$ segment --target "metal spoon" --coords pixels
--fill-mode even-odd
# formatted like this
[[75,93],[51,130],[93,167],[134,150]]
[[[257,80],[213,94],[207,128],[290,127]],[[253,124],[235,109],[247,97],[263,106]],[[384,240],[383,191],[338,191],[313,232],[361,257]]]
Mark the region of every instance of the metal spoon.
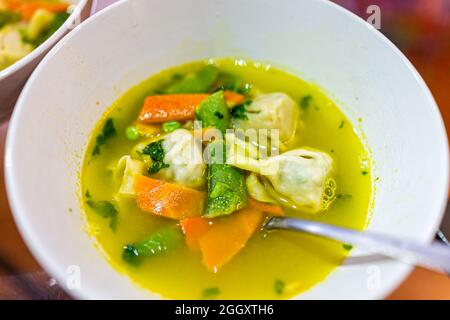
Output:
[[369,231],[362,232],[355,230],[339,227],[317,222],[295,218],[279,217],[273,217],[265,223],[264,228],[268,230],[279,229],[304,232],[327,238],[337,240],[354,245],[360,245],[381,254],[407,263],[421,266],[438,271],[450,273],[450,247],[437,242],[434,242],[429,245],[424,245],[411,241]]

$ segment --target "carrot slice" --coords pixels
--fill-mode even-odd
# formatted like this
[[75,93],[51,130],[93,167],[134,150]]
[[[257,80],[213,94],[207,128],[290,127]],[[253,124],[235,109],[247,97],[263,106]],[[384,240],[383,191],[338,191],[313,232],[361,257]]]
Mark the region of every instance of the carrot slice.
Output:
[[139,175],[135,178],[134,185],[134,189],[136,193],[137,206],[142,210],[158,216],[174,219],[182,219],[190,217],[200,216],[203,212],[205,197],[205,193],[189,188],[183,186],[165,182]]
[[160,95],[150,96],[146,98],[144,105],[139,116],[139,121],[146,123],[161,123],[169,121],[185,121],[194,119],[196,107],[209,95],[205,94],[174,94],[172,95]]
[[283,210],[280,206],[271,204],[264,203],[251,198],[248,198],[248,207],[253,209],[258,210],[264,213],[267,213],[273,216],[284,216],[284,214]]
[[[156,95],[147,97],[141,110],[138,120],[143,123],[161,123],[169,121],[186,121],[195,119],[195,112],[198,105],[210,95],[207,94],[169,94],[165,95]],[[244,96],[229,91],[225,91],[224,94],[226,100],[230,99],[230,102],[234,103],[244,100]]]
[[195,251],[199,251],[199,238],[204,235],[208,231],[209,231],[212,225],[211,221],[207,219],[199,217],[195,217],[193,218],[189,218],[181,220],[180,223],[183,233],[185,236],[186,243],[191,250]]
[[260,211],[248,208],[246,208],[235,213],[231,216],[221,219],[213,224],[210,228],[199,240],[199,247],[203,257],[202,262],[208,269],[215,271],[226,263],[231,259],[245,246],[247,242],[257,229],[261,226],[263,219],[263,215]]
[[20,13],[23,20],[30,20],[34,14],[38,9],[43,9],[47,10],[51,12],[58,13],[66,12],[70,4],[61,2],[62,3],[39,1],[28,2],[17,0],[6,0],[5,3],[8,8],[13,11]]
[[243,95],[236,93],[235,92],[226,90],[224,93],[225,100],[229,103],[236,104],[240,104],[244,102],[245,98]]

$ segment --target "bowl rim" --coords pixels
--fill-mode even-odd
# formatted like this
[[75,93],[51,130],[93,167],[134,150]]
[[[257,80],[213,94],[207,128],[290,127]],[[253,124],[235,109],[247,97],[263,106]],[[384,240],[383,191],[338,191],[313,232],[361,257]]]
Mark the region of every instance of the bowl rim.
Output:
[[[59,265],[56,255],[48,253],[45,245],[36,241],[34,235],[38,233],[27,219],[27,215],[18,197],[18,189],[11,160],[14,153],[14,141],[20,132],[20,120],[21,114],[26,108],[24,102],[29,90],[47,64],[70,39],[80,30],[91,24],[95,24],[98,19],[106,15],[116,8],[134,0],[119,0],[106,8],[94,14],[92,18],[76,26],[73,31],[63,37],[49,52],[33,72],[20,95],[12,115],[5,144],[5,155],[4,164],[5,182],[8,199],[15,222],[21,235],[35,258],[44,269],[60,283],[64,283],[65,275]],[[444,215],[447,204],[450,180],[449,179],[449,151],[448,138],[443,119],[437,104],[430,90],[419,73],[405,55],[383,34],[368,24],[365,20],[338,4],[325,0],[314,0],[345,14],[347,18],[353,20],[362,26],[371,28],[374,36],[388,45],[406,66],[413,75],[419,87],[425,95],[429,105],[428,107],[433,114],[436,121],[435,125],[439,127],[441,137],[445,142],[445,149],[442,153],[442,160],[445,165],[444,171],[440,178],[443,186],[440,196],[441,200],[439,216],[434,223],[434,230],[438,230]],[[361,299],[381,299],[386,297],[413,271],[413,266],[405,264],[397,263],[394,271],[394,276],[390,283],[384,285],[382,290],[367,295]],[[98,299],[104,298],[96,288],[86,284],[83,289],[70,292],[71,296],[80,299]],[[427,236],[427,242],[431,242],[434,238],[434,233]],[[293,298],[301,298],[301,294]]]
[[64,34],[66,31],[70,31],[70,26],[74,23],[76,18],[80,16],[82,11],[86,6],[89,0],[80,0],[75,6],[73,11],[68,18],[58,30],[54,33],[45,41],[41,44],[35,49],[24,57],[6,68],[0,71],[0,81],[1,81],[11,76],[24,67],[53,47]]

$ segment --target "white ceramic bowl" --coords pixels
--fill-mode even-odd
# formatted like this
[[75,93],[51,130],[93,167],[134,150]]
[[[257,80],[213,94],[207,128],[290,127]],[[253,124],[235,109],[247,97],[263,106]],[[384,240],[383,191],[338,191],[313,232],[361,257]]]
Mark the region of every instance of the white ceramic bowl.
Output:
[[68,2],[75,4],[78,4],[69,18],[52,36],[35,50],[25,57],[7,68],[0,71],[0,121],[8,117],[11,113],[13,107],[25,83],[29,76],[44,56],[63,36],[69,32],[72,26],[88,16],[90,0],[69,0]]
[[[85,220],[79,204],[79,172],[89,134],[106,109],[129,88],[162,69],[194,60],[220,56],[239,56],[273,63],[307,80],[319,84],[338,104],[357,127],[359,116],[375,161],[375,176],[381,178],[377,184],[375,205],[370,229],[427,243],[432,239],[441,219],[447,197],[448,183],[448,148],[444,126],[435,102],[420,76],[408,61],[385,37],[349,12],[327,1],[239,1],[207,0],[178,1],[170,0],[131,0],[121,1],[85,22],[55,46],[32,75],[19,100],[10,125],[6,149],[6,173],[8,194],[15,218],[23,236],[38,261],[74,296],[84,298],[154,298],[158,297],[138,287],[111,266],[85,230]],[[394,261],[351,258],[347,264],[338,268],[325,281],[297,298],[343,298],[368,299],[384,297],[403,280],[412,268]],[[74,290],[74,278],[80,271],[80,288]],[[365,254],[358,248],[352,256]]]

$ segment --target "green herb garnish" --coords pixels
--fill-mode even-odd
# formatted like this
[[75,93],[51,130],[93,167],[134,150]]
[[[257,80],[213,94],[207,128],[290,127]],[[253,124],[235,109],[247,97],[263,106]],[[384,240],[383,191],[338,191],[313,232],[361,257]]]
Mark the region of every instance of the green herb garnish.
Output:
[[342,245],[345,250],[349,251],[353,249],[353,246],[352,245],[348,243],[345,243]]
[[252,101],[251,100],[247,100],[242,104],[236,106],[232,108],[231,112],[231,116],[236,119],[244,120],[248,120],[247,111],[248,106],[250,105]]
[[148,173],[151,174],[155,174],[159,172],[161,170],[170,167],[170,165],[162,162],[153,162],[150,166],[148,170]]
[[102,217],[106,219],[110,219],[110,221],[109,225],[111,229],[111,230],[115,231],[117,228],[118,212],[114,205],[111,202],[107,201],[100,201],[88,200],[86,203],[94,212],[98,214]]
[[362,171],[361,170],[361,174],[364,176],[368,175],[368,171],[364,171],[366,170]]
[[219,295],[220,293],[220,289],[217,287],[211,287],[203,290],[202,294],[202,298],[206,299],[210,299]]
[[162,144],[164,140],[162,138],[161,140],[154,142],[151,143],[145,147],[142,153],[146,155],[149,155],[153,162],[151,166],[149,167],[148,172],[150,174],[154,174],[158,172],[162,169],[170,167],[169,166],[169,164],[165,164],[164,162],[165,152],[163,148]]
[[344,127],[345,123],[346,122],[342,121],[341,122],[339,126],[339,129],[342,129]]
[[149,155],[153,161],[163,161],[165,154],[162,144],[164,140],[162,138],[161,140],[154,142],[153,142],[146,146],[143,150],[143,154]]
[[105,145],[107,141],[108,140],[116,135],[116,130],[114,126],[113,120],[111,118],[106,121],[106,122],[102,130],[102,133],[99,134],[96,139],[96,147],[95,145],[92,155],[96,155],[100,154],[101,148],[101,146]]
[[312,100],[313,97],[311,95],[307,95],[303,97],[302,98],[300,101],[300,105],[301,109],[305,111],[306,110],[310,107]]
[[284,292],[285,287],[285,283],[281,280],[277,279],[274,283],[274,290],[277,295],[282,295]]

